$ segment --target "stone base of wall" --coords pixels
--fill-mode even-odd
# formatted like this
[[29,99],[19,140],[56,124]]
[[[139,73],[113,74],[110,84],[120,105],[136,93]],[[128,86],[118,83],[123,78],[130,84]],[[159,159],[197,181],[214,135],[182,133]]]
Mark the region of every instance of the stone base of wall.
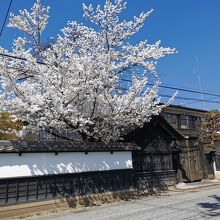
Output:
[[167,190],[168,188],[168,186],[172,186],[176,184],[176,175],[174,170],[167,170],[169,171],[164,171],[144,172],[140,172],[136,173],[136,183],[137,187],[139,190],[152,189],[156,188],[160,190]]
[[110,192],[100,193],[81,196],[68,197],[57,199],[52,200],[44,201],[31,202],[22,204],[11,205],[3,207],[0,207],[0,219],[6,219],[16,217],[22,218],[33,215],[38,215],[44,213],[56,212],[66,210],[70,208],[76,208],[92,206],[98,206],[105,203],[110,203],[122,200],[128,200],[132,199],[137,198],[139,194],[136,189],[131,189],[129,190],[125,190]]

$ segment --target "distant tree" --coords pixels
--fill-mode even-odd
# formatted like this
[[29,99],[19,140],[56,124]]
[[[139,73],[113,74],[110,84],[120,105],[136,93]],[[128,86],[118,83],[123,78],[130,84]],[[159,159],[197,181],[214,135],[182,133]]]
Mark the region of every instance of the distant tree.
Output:
[[[126,6],[123,0],[115,0],[113,4],[110,0],[106,0],[104,7],[98,6],[95,10],[92,5],[83,5],[84,16],[93,23],[94,29],[74,21],[67,24],[69,25],[61,30],[62,34],[45,46],[42,42],[42,34],[48,22],[49,7],[45,7],[37,0],[29,13],[25,8],[19,15],[11,14],[9,27],[16,28],[24,34],[14,41],[14,47],[12,53],[0,47],[0,52],[21,58],[21,59],[0,56],[0,69],[2,88],[0,95],[0,107],[5,108],[18,118],[27,123],[22,129],[38,130],[43,129],[59,137],[63,129],[72,132],[78,132],[84,140],[116,141],[131,130],[142,126],[151,119],[153,115],[158,115],[165,105],[160,105],[160,99],[158,95],[159,81],[156,71],[156,61],[168,54],[173,54],[175,49],[160,47],[160,41],[150,45],[146,40],[135,45],[129,44],[129,39],[143,27],[145,21],[153,10],[141,14],[128,22],[124,20],[120,21],[119,16]],[[131,81],[127,92],[121,86],[121,78],[125,76]],[[155,76],[155,84],[147,89],[147,74]]]
[[19,139],[18,135],[17,137],[17,133],[20,129],[21,131],[21,125],[22,125],[20,121],[13,121],[11,117],[11,114],[7,112],[3,112],[1,113],[0,114],[0,140],[10,140]]
[[203,148],[214,147],[214,138],[218,131],[220,131],[220,112],[217,110],[213,110],[207,113],[206,114],[205,121],[201,123],[200,140],[203,145],[205,147]]

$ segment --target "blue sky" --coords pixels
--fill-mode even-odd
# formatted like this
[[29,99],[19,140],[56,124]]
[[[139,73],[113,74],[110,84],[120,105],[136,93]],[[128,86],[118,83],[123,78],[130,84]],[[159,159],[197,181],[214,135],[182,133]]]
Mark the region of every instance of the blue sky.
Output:
[[[212,92],[220,94],[220,4],[220,0],[141,0],[137,1],[131,0],[127,0],[127,9],[122,15],[122,19],[129,19],[143,11],[154,9],[153,13],[146,22],[144,27],[136,36],[131,39],[133,43],[146,39],[151,43],[161,39],[163,46],[175,47],[179,53],[162,59],[158,62],[158,71],[162,83],[174,85],[183,88],[187,88],[199,90],[198,75],[193,71],[196,66],[196,56],[198,59],[199,74],[201,78],[202,89],[206,92]],[[42,0],[43,4],[51,6],[49,22],[47,30],[44,34],[45,41],[50,37],[58,34],[60,29],[66,25],[67,21],[72,20],[89,24],[82,16],[82,3],[103,4],[104,0]],[[11,49],[12,41],[18,34],[15,30],[5,27],[4,31],[0,39],[0,46],[9,49]],[[212,108],[220,108],[220,104],[208,103],[185,101],[176,99],[175,104],[182,104],[192,107],[209,109]],[[16,14],[19,9],[30,8],[35,0],[14,0],[10,11]],[[0,24],[1,26],[10,0],[0,0]],[[200,94],[194,94],[179,92],[179,96],[186,97],[201,98]],[[175,91],[165,89],[161,89],[160,93],[166,94],[170,94]],[[216,98],[212,100],[220,102],[220,98]],[[211,96],[204,96],[205,99],[211,98]]]

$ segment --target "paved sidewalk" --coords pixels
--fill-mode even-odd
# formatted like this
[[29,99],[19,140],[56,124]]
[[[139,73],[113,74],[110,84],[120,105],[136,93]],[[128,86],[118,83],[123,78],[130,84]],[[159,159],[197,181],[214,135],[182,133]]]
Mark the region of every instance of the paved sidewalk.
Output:
[[220,185],[220,180],[219,180],[213,179],[215,180],[204,180],[196,182],[188,183],[180,183],[176,185],[176,189],[183,190],[187,190],[199,188],[213,186]]
[[28,218],[26,219],[31,220],[98,220],[178,220],[195,220],[220,219],[220,186],[210,186],[191,191],[175,192],[169,192],[162,196],[150,197],[146,197],[135,200],[127,201],[128,202],[123,201],[112,204],[103,205],[99,207],[93,208],[85,208],[77,211],[71,210],[64,212],[46,215],[36,216]]

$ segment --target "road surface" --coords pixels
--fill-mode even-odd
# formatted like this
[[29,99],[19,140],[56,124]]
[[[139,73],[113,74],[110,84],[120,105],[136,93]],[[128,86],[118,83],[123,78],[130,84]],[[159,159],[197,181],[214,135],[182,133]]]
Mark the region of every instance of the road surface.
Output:
[[163,196],[147,197],[140,199],[125,202],[125,201],[120,202],[112,204],[103,205],[98,207],[90,208],[86,208],[79,210],[73,210],[45,216],[41,216],[29,218],[27,219],[36,220],[149,220],[172,220],[211,219],[220,219],[220,186],[216,187],[212,187],[199,189],[196,189],[190,192],[171,192],[164,195]]

